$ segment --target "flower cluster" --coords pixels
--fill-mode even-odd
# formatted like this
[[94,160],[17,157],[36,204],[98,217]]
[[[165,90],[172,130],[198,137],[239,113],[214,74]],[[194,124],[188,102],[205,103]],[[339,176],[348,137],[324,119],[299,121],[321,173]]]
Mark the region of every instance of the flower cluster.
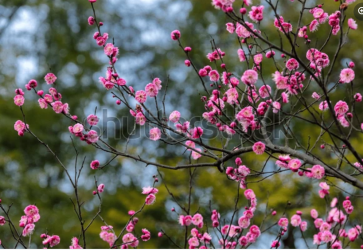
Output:
[[98,141],[99,137],[97,131],[93,130],[90,130],[87,132],[84,127],[81,123],[78,123],[73,126],[69,126],[68,128],[70,133],[74,135],[89,144],[95,143]]
[[224,52],[219,48],[217,49],[211,53],[208,53],[207,57],[210,61],[211,62],[218,60],[224,57],[225,56],[225,52]]
[[[99,234],[101,239],[106,242],[111,246],[109,247],[113,246],[114,242],[116,241],[117,237],[113,231],[113,227],[110,225],[106,225],[108,226],[101,226],[101,233]],[[78,245],[78,242],[77,243]]]
[[[261,231],[257,225],[251,225],[251,220],[254,216],[254,212],[257,206],[257,201],[256,197],[254,193],[251,189],[247,189],[244,193],[247,200],[249,200],[250,207],[246,207],[244,212],[242,216],[238,220],[238,226],[229,223],[225,225],[220,225],[221,222],[220,215],[216,210],[213,210],[211,217],[213,227],[218,228],[223,236],[219,241],[221,248],[230,249],[236,249],[238,244],[241,247],[245,247],[250,244],[256,242],[257,238],[261,235]],[[248,232],[242,236],[243,230],[249,228]]]
[[21,217],[19,224],[20,227],[24,228],[22,234],[24,237],[28,236],[32,234],[35,228],[35,224],[34,223],[38,222],[40,218],[40,216],[38,208],[34,205],[28,205],[24,210],[25,215]]
[[145,203],[146,205],[150,205],[154,203],[156,199],[155,193],[156,194],[158,193],[158,189],[154,187],[144,187],[142,193],[143,194],[147,195],[146,200],[145,198]]
[[84,249],[79,245],[79,241],[78,238],[74,237],[73,239],[72,237],[71,243],[71,247],[70,245],[69,249]]
[[45,238],[44,239],[42,242],[42,243],[45,247],[50,246],[48,247],[53,247],[59,244],[60,242],[60,237],[57,235],[50,236],[50,235],[43,234],[42,233],[41,238]]

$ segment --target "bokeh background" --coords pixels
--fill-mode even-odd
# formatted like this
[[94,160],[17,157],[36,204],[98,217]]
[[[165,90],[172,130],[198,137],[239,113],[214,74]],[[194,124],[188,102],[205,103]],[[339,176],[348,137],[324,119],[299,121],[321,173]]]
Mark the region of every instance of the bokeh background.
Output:
[[[17,223],[24,207],[35,203],[40,209],[41,219],[36,225],[32,247],[42,247],[39,235],[45,232],[61,236],[61,247],[68,248],[71,238],[79,236],[80,227],[69,198],[74,199],[73,191],[61,167],[46,149],[29,135],[19,138],[13,128],[14,122],[22,117],[19,108],[13,104],[14,88],[23,87],[32,78],[37,79],[41,87],[48,88],[42,79],[48,71],[57,74],[57,89],[62,93],[64,102],[68,102],[72,113],[83,119],[97,108],[99,114],[107,112],[107,121],[101,116],[102,131],[107,129],[109,142],[122,148],[126,140],[125,136],[133,129],[133,120],[125,106],[117,106],[111,94],[98,83],[98,76],[104,76],[108,64],[107,59],[92,38],[95,28],[87,25],[87,17],[93,14],[88,0],[0,0],[0,197],[5,205],[13,204],[11,211],[11,219]],[[184,66],[184,53],[170,38],[170,32],[175,29],[181,30],[183,45],[193,47],[192,58],[200,68],[209,63],[206,54],[211,51],[211,39],[215,39],[217,46],[227,53],[225,60],[234,73],[241,74],[246,66],[239,63],[236,52],[238,47],[237,39],[225,31],[226,16],[212,7],[209,0],[99,0],[95,5],[99,20],[104,22],[103,31],[108,33],[121,50],[117,67],[119,74],[136,89],[141,89],[156,76],[165,83],[169,77],[169,93],[166,100],[168,113],[177,108],[185,118],[200,117],[204,109],[200,99],[202,88],[194,71]],[[92,195],[95,175],[100,183],[106,183],[106,190],[103,196],[103,218],[119,232],[128,220],[127,210],[141,207],[144,199],[141,188],[152,184],[152,175],[157,174],[156,167],[141,164],[119,157],[102,171],[91,172],[87,165],[95,158],[105,164],[111,157],[80,142],[75,142],[81,158],[86,157],[85,165],[80,184],[81,200],[85,202],[84,215],[87,222],[98,210],[98,200]],[[260,226],[268,203],[267,214],[274,208],[281,215],[288,200],[292,202],[288,209],[289,217],[297,210],[301,210],[311,226],[305,234],[311,247],[311,237],[315,233],[309,213],[313,205],[323,216],[327,211],[326,202],[318,197],[317,190],[318,182],[299,178],[295,175],[282,174],[250,186],[256,192],[259,203],[257,214],[253,222]],[[148,228],[152,234],[152,240],[140,243],[142,247],[164,248],[173,247],[166,238],[156,239],[157,232],[162,228],[177,242],[182,241],[176,213],[169,212],[172,207],[177,207],[163,186],[165,182],[181,203],[186,204],[189,179],[188,171],[162,171],[165,177],[154,205],[149,207],[139,216],[140,220],[137,229]],[[36,96],[26,92],[25,114],[32,130],[54,150],[72,172],[74,168],[75,155],[68,131],[69,121],[51,110],[40,110]],[[226,176],[213,169],[203,169],[197,171],[192,194],[193,211],[198,210],[209,219],[209,202],[227,218],[231,215],[235,197],[236,183],[227,180]],[[130,141],[130,150],[166,164],[174,165],[188,157],[182,154],[183,149],[170,147],[148,140],[143,130],[138,137]],[[362,92],[362,39],[363,23],[358,21],[358,30],[351,32],[336,66],[333,77],[337,78],[340,68],[352,59],[357,67],[355,92]],[[101,222],[98,218],[87,233],[88,247],[106,248],[107,244],[99,238]],[[292,226],[283,240],[283,248],[306,247],[299,230],[293,230]],[[281,0],[279,12],[294,24],[297,20],[299,4]],[[292,126],[302,133],[296,135],[306,143],[306,135],[315,136],[321,131],[297,122]],[[250,154],[241,156],[244,164],[258,170],[265,158]],[[277,227],[267,232],[255,247],[269,247],[276,234]],[[262,26],[269,34],[269,39],[277,43],[280,39],[271,22],[263,20]],[[314,43],[322,44],[329,31],[326,23],[312,37]],[[325,10],[330,13],[338,9],[339,4],[332,1],[309,1],[309,5],[324,3]],[[0,239],[8,246],[12,246],[12,240],[7,227],[0,227]],[[350,218],[352,224],[360,224],[359,209],[362,203],[357,197],[353,204],[358,210]],[[334,99],[342,99],[347,93],[344,87],[340,87],[333,93]],[[334,36],[325,52],[332,57],[337,40]],[[275,71],[271,65],[265,68],[265,78],[271,83],[271,74]],[[361,137],[356,136],[353,142],[362,154],[360,145]],[[358,193],[355,189],[337,182],[342,187],[349,192]],[[277,220],[269,216],[265,221],[264,228]],[[307,24],[313,19],[307,12],[302,23]],[[345,194],[334,188],[332,194],[342,198]],[[272,16],[268,7],[265,11],[266,20]],[[239,204],[243,211],[246,201],[243,197]],[[113,117],[118,118],[121,126],[115,126]],[[353,17],[351,5],[347,11],[349,17]],[[271,170],[276,168],[271,161],[267,166]],[[221,145],[221,140],[217,138],[214,145]],[[323,157],[330,158],[330,153],[323,153]],[[254,5],[261,2],[254,0]]]

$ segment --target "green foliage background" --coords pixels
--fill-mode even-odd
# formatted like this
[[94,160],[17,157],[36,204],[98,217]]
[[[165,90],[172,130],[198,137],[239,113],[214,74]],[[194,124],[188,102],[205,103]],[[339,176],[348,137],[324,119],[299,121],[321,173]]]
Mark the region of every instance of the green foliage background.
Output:
[[[41,247],[40,234],[46,232],[61,235],[60,247],[67,248],[72,237],[79,236],[80,230],[79,224],[70,201],[74,196],[63,170],[47,150],[29,135],[19,138],[13,128],[14,121],[21,119],[21,112],[12,102],[15,88],[24,86],[30,78],[36,78],[45,90],[46,86],[42,78],[50,70],[58,76],[57,89],[62,93],[64,101],[69,103],[72,113],[84,118],[98,107],[99,112],[104,109],[118,118],[129,117],[119,129],[125,135],[133,128],[133,122],[126,107],[115,105],[111,94],[98,83],[98,77],[105,74],[107,63],[101,49],[97,47],[91,36],[96,28],[88,26],[87,19],[93,13],[87,0],[14,0],[10,1],[0,0],[1,25],[0,30],[0,197],[4,205],[12,204],[11,217],[15,224],[21,217],[23,208],[29,204],[35,204],[40,208],[41,220],[37,223],[32,247]],[[156,76],[165,82],[169,75],[168,112],[178,108],[186,119],[200,115],[204,109],[200,99],[202,89],[194,72],[184,66],[184,52],[168,38],[171,30],[181,29],[183,45],[193,47],[192,56],[199,68],[209,63],[205,56],[211,49],[210,39],[214,39],[219,48],[227,52],[226,62],[236,73],[241,74],[246,68],[238,60],[236,51],[238,47],[235,37],[228,34],[225,29],[227,19],[223,13],[212,8],[209,0],[177,0],[135,1],[99,0],[95,5],[99,19],[105,23],[103,30],[108,32],[120,49],[119,72],[135,89],[142,88]],[[137,210],[142,204],[144,199],[140,188],[152,184],[152,175],[157,174],[156,169],[120,157],[102,171],[93,172],[88,169],[88,164],[94,159],[99,159],[103,163],[107,162],[108,156],[76,140],[76,146],[80,153],[80,159],[86,157],[84,170],[81,180],[80,197],[85,202],[84,209],[85,220],[89,221],[98,209],[98,201],[92,194],[94,187],[94,175],[106,186],[102,206],[102,217],[119,232],[128,220],[127,210]],[[251,177],[249,187],[255,190],[260,206],[253,222],[260,226],[266,211],[268,215],[273,208],[281,215],[288,201],[292,203],[286,212],[290,216],[297,210],[301,210],[312,227],[309,212],[314,205],[322,216],[327,212],[326,202],[318,197],[317,189],[318,182],[298,177],[292,174],[281,174],[261,182]],[[160,183],[156,204],[147,208],[139,217],[138,231],[145,227],[152,231],[152,240],[140,244],[146,248],[171,248],[171,244],[166,238],[156,239],[157,232],[163,228],[175,241],[182,243],[182,229],[177,222],[177,215],[169,210],[176,205],[163,186],[165,182],[181,204],[186,204],[189,185],[189,174],[187,170],[175,172],[162,170],[165,180]],[[54,150],[72,172],[74,168],[75,155],[68,132],[69,121],[51,110],[41,110],[34,95],[26,93],[25,113],[32,130]],[[209,201],[228,220],[234,205],[237,190],[236,183],[227,180],[226,176],[213,169],[202,169],[197,171],[192,192],[192,212],[199,210],[209,220]],[[358,22],[359,27],[357,31],[350,32],[348,44],[343,49],[333,77],[338,76],[341,67],[351,60],[357,64],[355,92],[362,91],[362,48],[361,33],[363,23]],[[179,156],[182,151],[143,139],[131,142],[131,149],[163,163],[173,165],[185,160],[185,156]],[[87,233],[88,247],[103,248],[108,246],[98,236],[102,222],[98,219]],[[297,21],[299,4],[284,0],[278,9],[281,14],[293,23]],[[314,139],[320,131],[298,122],[292,126],[299,132],[298,137],[306,146],[309,134]],[[291,230],[283,241],[285,248],[305,247],[298,230]],[[260,169],[265,158],[247,154],[241,157],[245,165],[256,170]],[[271,41],[278,43],[280,38],[271,21],[263,20],[262,26]],[[313,43],[322,44],[329,30],[326,23],[313,36]],[[0,227],[0,239],[8,247],[13,245],[7,226]],[[354,224],[360,224],[360,212],[361,200],[357,198],[353,202],[357,210],[350,218]],[[268,247],[277,228],[270,230],[256,247]],[[332,1],[319,1],[330,14],[337,9],[339,4]],[[109,137],[109,142],[122,149],[126,139]],[[337,40],[334,36],[325,52],[332,57]],[[344,98],[346,92],[342,86],[333,95],[333,101]],[[362,155],[361,135],[357,135],[352,142]],[[273,65],[267,65],[264,70],[269,83],[274,70]],[[264,229],[277,220],[269,215],[264,222]],[[328,150],[320,154],[336,165]],[[332,194],[342,198],[345,194],[336,189],[332,189]],[[242,210],[247,203],[241,194],[239,205]],[[313,19],[308,12],[302,23],[307,24]],[[222,146],[221,137],[211,142],[217,146]],[[356,190],[338,183],[348,191],[359,194]],[[272,13],[265,9],[266,20],[271,20]],[[309,238],[315,233],[311,226],[306,234]],[[306,50],[302,41],[300,41],[302,56]],[[348,7],[347,14],[352,17],[352,8]],[[267,165],[271,170],[275,168],[272,163]],[[313,7],[316,1],[308,1]],[[296,147],[292,140],[290,146]],[[311,85],[311,93],[315,90]]]

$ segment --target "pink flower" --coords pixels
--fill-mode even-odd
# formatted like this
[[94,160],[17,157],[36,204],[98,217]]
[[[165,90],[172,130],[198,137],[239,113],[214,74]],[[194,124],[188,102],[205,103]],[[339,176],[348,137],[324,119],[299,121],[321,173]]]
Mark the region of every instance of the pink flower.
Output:
[[332,233],[329,231],[325,231],[323,232],[322,232],[321,236],[321,240],[326,243],[330,242],[331,240],[332,242],[333,237]]
[[161,132],[159,128],[155,127],[155,128],[150,129],[149,135],[150,133],[150,139],[156,141],[160,139],[161,137]]
[[246,57],[244,51],[242,49],[238,49],[238,51],[237,51],[240,62],[246,61]]
[[[247,38],[251,36],[251,34],[246,27],[237,22],[236,31],[236,33],[238,37]],[[251,29],[253,30],[254,28],[252,23],[246,22],[245,21],[246,26],[247,26]]]
[[136,237],[131,233],[126,233],[128,234],[125,234],[122,238],[123,243],[130,243],[134,241],[135,239],[136,241]]
[[174,111],[170,114],[169,119],[170,121],[174,123],[178,122],[180,118],[180,112],[178,111]]
[[334,197],[331,202],[330,205],[333,209],[337,204],[338,202],[338,199],[335,197]]
[[246,198],[246,199],[250,200],[256,198],[255,194],[254,194],[253,190],[249,189],[248,189],[246,190],[245,190],[244,194]]
[[24,210],[25,215],[29,217],[31,217],[37,214],[39,214],[39,209],[34,205],[28,205]]
[[44,100],[48,103],[52,103],[53,101],[53,99],[51,95],[47,94],[45,95],[44,96]]
[[300,225],[301,223],[301,219],[300,215],[295,214],[295,216],[294,214],[291,218],[291,222],[290,222],[292,226],[296,227]]
[[154,85],[155,83],[155,85],[159,91],[162,87],[162,84],[161,86],[162,81],[158,78],[154,78],[152,82]]
[[26,225],[28,221],[28,217],[26,216],[21,216],[21,218],[19,222],[19,227],[25,227],[25,225]]
[[266,98],[270,96],[271,91],[271,87],[268,85],[263,85],[259,90],[259,94],[262,98]]
[[309,28],[311,32],[315,32],[318,28],[319,24],[319,22],[315,19],[310,23]]
[[210,234],[206,233],[205,232],[200,240],[203,242],[208,244],[209,243],[210,243],[212,238]]
[[275,82],[277,90],[278,89],[286,89],[288,87],[287,80],[288,80],[287,77],[282,76],[280,73],[281,72],[276,71],[273,75],[273,81]]
[[92,114],[87,117],[87,122],[92,126],[98,125],[97,124],[99,120],[99,119],[96,115],[92,115]]
[[149,195],[150,194],[154,194],[158,193],[158,189],[154,187],[144,187],[142,193],[143,194]]
[[215,70],[213,70],[209,72],[209,76],[211,81],[216,82],[218,81],[220,77],[219,73]]
[[319,105],[319,109],[322,111],[324,111],[328,109],[329,107],[327,101],[322,101]]
[[89,16],[88,19],[88,23],[90,26],[94,25],[95,21],[94,17],[93,16]]
[[[15,92],[17,95],[24,95],[24,93],[22,89],[20,88],[18,89],[16,89]],[[352,62],[351,61],[351,63],[352,63]]]
[[253,225],[249,228],[251,229],[249,230],[251,234],[255,235],[257,238],[261,233],[259,227],[257,225]]
[[23,135],[27,125],[25,125],[25,123],[19,120],[15,122],[14,126],[14,130],[16,130],[17,131],[19,136],[22,136]]
[[295,172],[297,172],[297,171],[300,167],[302,165],[300,160],[298,159],[291,159],[293,160],[289,161],[288,166],[288,168]]
[[198,74],[202,77],[204,77],[208,75],[208,71],[207,70],[203,68],[204,69],[200,69]]
[[25,98],[24,97],[23,95],[17,95],[14,97],[14,101],[15,105],[19,106],[19,107],[23,105],[24,103]]
[[331,246],[332,249],[342,249],[342,245],[341,242],[337,240],[337,241],[334,242]]
[[196,226],[201,227],[199,228],[203,227],[200,225],[203,225],[203,216],[200,214],[198,213],[194,215],[192,219],[192,223]]
[[275,52],[271,50],[272,51],[268,51],[266,54],[266,57],[269,58],[270,58],[274,57],[275,53]]
[[289,94],[285,93],[287,92],[282,92],[281,95],[283,103],[289,103]]
[[126,80],[122,78],[118,78],[120,79],[117,79],[117,85],[121,86],[125,86],[126,84]]
[[[198,152],[201,152],[201,149],[198,148],[195,148],[196,151],[195,151],[194,150],[192,151],[192,157],[195,160],[199,159],[201,157],[201,154],[199,153]],[[195,152],[198,151],[198,152]]]
[[79,245],[79,241],[75,236],[73,239],[72,237],[70,249],[81,249],[83,248]]
[[252,70],[246,70],[243,74],[241,78],[242,82],[248,85],[253,85],[257,82],[258,78],[258,75],[256,71]]
[[278,102],[276,101],[272,103],[273,109],[273,113],[278,113],[281,108],[281,104]]
[[[215,61],[224,57],[225,56],[225,52],[224,52],[220,49],[219,48],[217,49],[211,53],[208,53],[207,57],[210,61],[211,62]],[[208,71],[211,71],[207,69],[206,68],[206,67],[204,68]],[[208,65],[207,67],[209,67]]]
[[224,225],[221,229],[221,233],[224,235],[226,235],[230,228],[230,226],[228,225]]
[[319,229],[321,232],[326,231],[330,231],[331,227],[331,225],[329,223],[325,222],[324,222],[320,225]]
[[143,236],[142,234],[141,238],[143,241],[147,241],[150,240],[151,236],[150,232],[146,229],[144,229],[146,228],[142,229]]
[[27,224],[23,230],[22,234],[24,238],[25,237],[31,235],[33,233],[35,226],[34,224]]
[[54,236],[47,236],[49,237],[42,242],[44,244],[42,245],[46,245],[49,244],[51,248],[52,247],[53,247],[59,244],[60,242],[60,237],[56,235],[52,235]]
[[152,97],[156,97],[158,93],[158,88],[154,83],[150,83],[146,85],[145,90],[147,96]]
[[150,205],[154,203],[156,199],[155,195],[151,194],[150,194],[146,197],[145,202],[145,204],[148,205]]
[[300,225],[301,232],[302,230],[303,232],[307,230],[307,222],[306,221],[302,221]]
[[318,100],[320,97],[320,95],[315,92],[313,92],[312,97],[313,98],[316,100]]
[[299,37],[305,37],[307,35],[306,30],[307,32],[307,28],[308,27],[304,26],[303,27],[299,29],[298,34]]
[[188,240],[188,244],[193,247],[195,247],[199,246],[199,241],[197,237],[192,237]]
[[190,226],[192,223],[192,216],[188,215],[187,215],[183,217],[184,225],[186,226]]
[[69,107],[68,103],[64,103],[62,107],[63,110],[61,111],[65,114],[69,114]]
[[191,131],[192,137],[193,139],[197,139],[201,137],[203,134],[203,129],[200,127],[196,127]]
[[296,59],[292,58],[290,59],[286,62],[286,69],[287,67],[290,71],[298,69],[299,65],[299,64]]
[[37,86],[37,81],[33,79],[29,81],[27,85],[29,87],[26,89],[31,90],[31,88],[36,88]]
[[80,133],[84,130],[84,126],[82,124],[78,123],[74,125],[73,128],[73,133],[76,134]]
[[38,99],[38,102],[41,109],[47,109],[48,108],[48,104],[47,104],[46,100],[42,99],[44,98],[39,98],[41,99]]
[[55,112],[55,113],[59,113],[63,112],[63,103],[60,101],[56,101],[52,103],[52,107]]
[[100,164],[98,160],[95,160],[91,162],[90,167],[90,168],[94,170],[98,169]]
[[355,20],[351,18],[349,18],[348,21],[348,25],[350,29],[355,30],[356,30],[358,26]]
[[245,236],[243,236],[239,238],[238,242],[242,247],[243,245],[243,247],[248,245],[249,243],[249,241],[247,237]]
[[226,23],[226,29],[229,33],[233,34],[235,30],[235,27],[233,23]]
[[354,71],[350,68],[346,68],[342,70],[340,74],[340,81],[343,83],[349,83],[354,80],[355,76],[355,75]]
[[136,92],[135,95],[135,99],[140,103],[144,103],[146,101],[147,95],[145,91],[141,90],[140,90]]
[[259,22],[263,20],[263,12],[264,6],[262,5],[260,6],[253,6],[251,7],[251,11],[249,13],[249,17],[255,22]]
[[319,185],[323,190],[329,190],[330,188],[330,186],[325,182],[320,182]]
[[277,249],[280,245],[279,241],[278,240],[274,240],[271,244],[271,248],[276,248]]
[[260,155],[264,153],[265,149],[265,144],[261,142],[256,142],[253,146],[252,148],[255,153],[255,154]]
[[108,34],[106,33],[104,33],[103,36],[100,36],[96,37],[96,39],[97,45],[101,46],[105,45],[106,42],[108,38]]
[[342,101],[338,101],[335,106],[334,109],[335,112],[337,116],[340,115],[344,115],[349,109],[349,108],[346,102]]
[[104,184],[100,184],[97,188],[98,192],[101,193],[104,191],[105,185]]
[[111,56],[113,53],[114,45],[111,43],[107,43],[104,48],[104,52],[107,56]]
[[286,228],[287,227],[289,222],[287,218],[280,218],[279,222],[278,220],[278,225],[281,227]]
[[348,237],[350,241],[354,241],[358,238],[359,234],[360,234],[356,228],[351,228],[348,232]]
[[356,93],[354,96],[354,100],[357,102],[362,102],[362,98],[363,99],[361,94],[360,93]]
[[319,19],[324,13],[324,10],[321,8],[314,8],[313,10],[312,8],[313,15],[315,19]]
[[241,228],[245,228],[244,229],[249,227],[250,223],[250,219],[245,216],[241,216],[238,221],[238,224]]
[[325,170],[322,166],[318,165],[314,165],[311,169],[312,177],[317,179],[321,179],[323,178],[325,174]]
[[140,112],[136,114],[136,124],[138,124],[142,126],[145,124],[146,120],[146,119],[142,112]]
[[257,66],[258,65],[262,62],[263,58],[263,56],[260,52],[258,55],[257,53],[254,57],[254,62]]
[[6,221],[4,217],[2,216],[0,216],[0,226],[1,226],[5,225]]
[[179,30],[175,30],[171,32],[171,39],[174,40],[178,40],[181,36],[181,34]]
[[57,78],[53,73],[50,73],[46,74],[44,78],[47,84],[53,84],[57,79]]
[[90,130],[87,135],[87,140],[92,143],[96,143],[97,142],[99,138],[97,132],[93,130]]
[[237,92],[236,88],[232,88],[228,89],[225,93],[225,94],[227,97],[227,102],[232,105],[234,104],[238,104],[238,90]]

